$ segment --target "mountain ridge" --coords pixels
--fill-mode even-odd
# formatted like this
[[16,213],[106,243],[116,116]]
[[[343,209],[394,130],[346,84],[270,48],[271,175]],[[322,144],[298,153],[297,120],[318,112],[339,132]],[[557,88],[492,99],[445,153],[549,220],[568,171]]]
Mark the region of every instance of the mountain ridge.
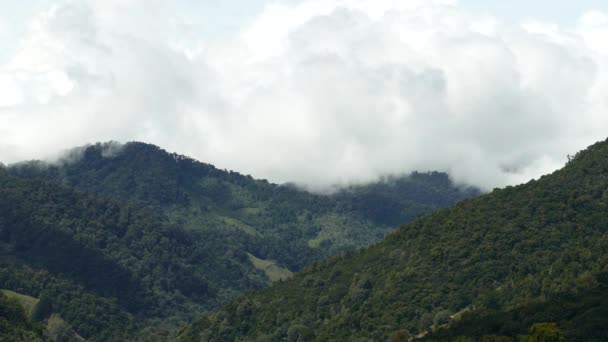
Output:
[[[349,195],[336,196],[318,195],[219,169],[187,157],[169,153],[154,145],[133,142],[118,149],[115,144],[100,144],[75,150],[61,163],[27,162],[9,166],[0,173],[0,251],[0,287],[41,299],[70,324],[77,334],[92,340],[120,340],[132,338],[143,329],[174,326],[185,322],[203,312],[217,308],[241,292],[266,287],[272,278],[281,279],[291,271],[296,271],[313,261],[344,251],[362,247],[381,238],[394,227],[372,220],[378,209],[372,202],[383,189],[363,187],[352,190]],[[383,203],[394,203],[388,211],[394,218],[415,216],[477,193],[474,189],[463,190],[451,184],[444,173],[415,174],[394,184],[401,189],[388,194]]]
[[[386,239],[365,249],[314,263],[287,281],[261,291],[243,295],[216,313],[206,315],[181,332],[180,337],[182,341],[259,340],[377,340],[402,338],[423,333],[432,327],[450,323],[450,317],[471,308],[482,310],[504,310],[561,294],[579,296],[596,283],[600,273],[608,270],[608,219],[603,215],[608,209],[608,141],[599,142],[580,152],[563,168],[551,174],[518,186],[498,189],[489,194],[459,202],[453,206],[419,218],[388,235]],[[585,335],[575,327],[569,327],[569,337]],[[554,315],[557,321],[566,324],[563,317]],[[527,330],[517,332],[525,336]]]
[[[409,176],[396,178],[396,186],[371,183],[381,189],[375,191],[363,186],[355,186],[332,195],[313,194],[297,188],[275,184],[231,171],[222,170],[213,166],[176,153],[169,153],[154,145],[142,143],[128,143],[119,148],[113,142],[75,149],[75,153],[68,154],[66,164],[39,166],[40,162],[18,164],[9,168],[11,173],[23,177],[51,180],[97,195],[161,209],[170,217],[181,216],[180,220],[197,220],[207,212],[223,212],[232,221],[245,223],[237,226],[269,227],[268,218],[281,230],[277,234],[289,234],[286,230],[293,229],[293,225],[309,225],[319,233],[326,227],[344,226],[343,220],[352,221],[350,230],[360,232],[354,236],[349,236],[349,232],[338,232],[337,236],[329,234],[329,252],[323,256],[329,256],[344,248],[356,248],[366,246],[370,241],[379,240],[399,222],[407,222],[421,214],[450,204],[461,199],[479,194],[477,189],[455,187],[445,173],[413,173]],[[265,259],[289,259],[286,265],[291,270],[296,270],[311,262],[310,257],[301,260],[290,258],[286,255],[267,254],[263,251],[250,251]],[[308,213],[320,213],[319,218],[314,222],[306,222]],[[288,247],[306,254],[309,246],[301,245]],[[395,192],[392,197],[384,195],[397,186],[401,193]],[[226,220],[220,217],[211,224],[223,224]],[[109,158],[103,155],[107,149],[115,152]],[[379,215],[392,218],[387,221],[377,220]],[[201,223],[186,222],[191,226]],[[330,246],[335,243],[339,244],[335,249]],[[283,236],[282,241],[290,241]],[[255,215],[255,210],[262,210]]]

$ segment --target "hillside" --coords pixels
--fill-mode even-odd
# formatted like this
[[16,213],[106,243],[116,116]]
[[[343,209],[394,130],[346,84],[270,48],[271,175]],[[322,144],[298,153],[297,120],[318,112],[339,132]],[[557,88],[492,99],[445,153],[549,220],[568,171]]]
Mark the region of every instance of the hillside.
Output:
[[59,314],[53,313],[48,314],[43,311],[51,310],[47,302],[41,302],[36,298],[21,294],[8,290],[0,290],[0,341],[22,341],[26,342],[41,341],[57,341],[76,342],[85,341],[85,339],[78,335],[69,324],[67,324]]
[[29,319],[29,315],[26,308],[23,307],[18,298],[10,297],[2,291],[0,291],[0,341],[29,342],[36,342],[51,341],[44,334],[44,329],[42,325],[33,322]]
[[123,145],[104,143],[72,150],[60,163],[31,162],[14,165],[9,169],[12,174],[23,177],[53,181],[113,200],[146,206],[164,214],[172,222],[190,229],[214,236],[240,246],[242,259],[246,251],[261,259],[274,261],[294,272],[316,260],[330,256],[347,249],[359,248],[381,239],[401,223],[411,221],[416,217],[442,207],[446,207],[464,198],[479,195],[479,190],[455,186],[444,173],[416,173],[402,177],[394,177],[377,183],[345,189],[331,196],[315,195],[292,186],[281,186],[230,171],[222,170],[182,155],[167,152],[156,146],[142,143],[130,143]]
[[81,336],[93,341],[125,340],[142,333],[156,335],[165,329],[189,320],[205,311],[217,308],[242,292],[267,286],[271,280],[284,279],[307,264],[338,252],[364,246],[379,239],[393,227],[372,218],[376,209],[364,211],[366,198],[387,188],[398,187],[409,191],[387,193],[385,203],[396,202],[389,211],[394,216],[412,217],[478,193],[472,189],[460,189],[449,182],[447,175],[438,173],[415,174],[376,185],[354,187],[335,195],[316,195],[288,186],[281,186],[233,172],[223,171],[183,156],[168,153],[153,145],[131,143],[124,146],[101,144],[75,150],[61,163],[28,162],[0,169],[0,288],[40,299],[40,319],[50,320],[57,313]]
[[[40,319],[45,319],[53,312],[60,313],[82,336],[96,340],[117,340],[129,336],[150,319],[187,318],[189,313],[202,311],[208,302],[214,303],[219,286],[229,284],[236,289],[245,289],[242,281],[243,273],[227,260],[220,264],[215,260],[204,257],[211,248],[200,235],[188,232],[167,222],[152,211],[125,206],[78,192],[66,187],[33,180],[20,179],[0,172],[0,287],[37,298],[44,304]],[[217,275],[204,271],[209,269],[222,273],[221,281],[216,281]]]
[[460,340],[474,340],[486,335],[487,340],[498,340],[501,334],[505,342],[525,335],[531,340],[605,341],[608,337],[605,327],[607,319],[601,306],[606,302],[604,273],[608,270],[608,148],[608,141],[598,143],[579,153],[562,170],[520,186],[498,189],[487,195],[463,201],[454,206],[420,218],[404,226],[381,242],[361,251],[345,253],[311,265],[290,279],[259,292],[244,294],[218,312],[204,316],[179,333],[182,341],[225,341],[232,340],[264,341],[285,340],[403,340],[413,336],[440,341],[447,336],[465,336]]

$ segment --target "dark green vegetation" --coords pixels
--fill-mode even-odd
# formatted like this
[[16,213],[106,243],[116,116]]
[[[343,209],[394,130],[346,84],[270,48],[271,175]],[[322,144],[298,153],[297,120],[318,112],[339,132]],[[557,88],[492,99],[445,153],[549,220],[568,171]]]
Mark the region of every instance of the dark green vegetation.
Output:
[[32,322],[29,317],[25,309],[17,299],[9,297],[0,291],[0,341],[21,341],[26,342],[45,341],[49,340],[44,335],[44,327],[39,323]]
[[141,334],[162,336],[164,329],[182,323],[203,312],[217,308],[241,292],[266,287],[271,278],[280,279],[310,263],[340,252],[365,246],[380,239],[391,230],[393,222],[410,220],[419,215],[476,194],[476,190],[456,188],[442,173],[416,173],[409,177],[389,179],[377,184],[356,187],[328,196],[311,194],[291,186],[280,186],[233,172],[225,171],[180,155],[170,154],[155,146],[139,143],[123,145],[100,144],[72,151],[63,162],[52,164],[29,162],[0,169],[0,287],[39,299],[32,315],[35,322],[57,322],[57,314],[82,337],[95,341],[127,340]]
[[50,303],[46,299],[42,301],[35,298],[8,290],[0,290],[0,341],[22,341],[26,342],[41,341],[76,342],[84,341],[84,339],[75,332],[72,327],[61,318],[61,316],[55,313],[48,314],[47,311],[51,310]]
[[540,341],[606,341],[608,321],[606,306],[608,259],[608,142],[598,143],[579,153],[562,170],[523,185],[495,191],[487,195],[463,201],[449,209],[440,210],[404,226],[381,242],[365,250],[348,252],[311,265],[288,281],[277,283],[267,289],[242,295],[218,312],[204,316],[179,334],[182,341],[209,340],[287,341],[403,340],[411,336],[437,341],[460,337],[460,341],[514,341],[518,339]]
[[[494,308],[481,308],[464,313],[450,325],[438,329],[426,336],[424,340],[429,341],[451,341],[463,336],[477,339],[495,337],[509,338],[513,340],[521,336],[536,337],[544,336],[546,341],[561,341],[566,339],[577,341],[608,341],[608,272],[602,272],[593,277],[589,276],[582,280],[585,284],[577,291],[570,291],[553,294],[537,300],[530,300],[520,306],[507,310],[501,310]],[[536,322],[549,322],[542,325]],[[539,339],[532,339],[529,341],[539,341]],[[536,329],[532,331],[531,327]]]
[[479,194],[474,188],[462,189],[453,185],[444,173],[415,173],[407,177],[392,178],[366,186],[355,186],[331,196],[314,195],[291,186],[281,186],[230,171],[222,170],[181,155],[167,153],[156,146],[140,143],[128,143],[124,147],[108,143],[75,150],[65,158],[65,162],[53,165],[37,162],[23,163],[10,168],[10,173],[23,177],[55,181],[104,198],[146,207],[162,214],[172,222],[192,231],[198,231],[208,235],[206,239],[216,240],[226,252],[235,254],[245,262],[247,251],[262,259],[274,260],[291,270],[298,270],[314,261],[346,249],[362,247],[380,239],[400,223],[413,220],[417,216]]
[[[123,338],[135,329],[134,315],[146,317],[165,317],[163,310],[169,310],[175,305],[179,308],[186,305],[181,303],[176,290],[191,291],[191,295],[205,296],[204,281],[194,284],[183,281],[180,277],[199,281],[202,271],[183,269],[191,255],[183,256],[194,250],[177,228],[163,222],[152,212],[124,207],[77,192],[62,186],[21,179],[0,172],[0,287],[39,298],[38,307],[34,314],[38,320],[46,319],[54,312],[59,313],[85,337],[96,337],[100,340]],[[170,255],[164,251],[169,247],[173,248]]]

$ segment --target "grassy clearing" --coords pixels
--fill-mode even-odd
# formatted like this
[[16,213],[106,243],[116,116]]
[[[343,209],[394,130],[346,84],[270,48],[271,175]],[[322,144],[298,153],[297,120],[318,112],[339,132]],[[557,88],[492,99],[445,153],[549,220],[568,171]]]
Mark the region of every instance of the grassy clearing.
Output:
[[34,308],[38,302],[39,300],[36,298],[29,296],[21,294],[8,290],[2,289],[0,291],[10,298],[15,299],[21,304],[26,311],[28,315],[29,316],[30,316]]
[[87,340],[74,331],[72,327],[66,322],[57,314],[52,314],[47,321],[47,333],[53,340],[58,341],[83,342]]
[[291,277],[294,274],[286,268],[279,266],[273,261],[266,260],[260,259],[256,257],[249,253],[247,253],[249,259],[254,266],[256,268],[265,272],[266,276],[273,282],[280,280],[285,280]]
[[243,232],[252,236],[260,236],[259,232],[254,228],[253,227],[233,218],[223,216],[219,218],[226,224],[235,227],[243,231]]
[[239,209],[239,211],[240,213],[245,215],[252,216],[258,215],[262,212],[262,208],[248,207],[246,208]]

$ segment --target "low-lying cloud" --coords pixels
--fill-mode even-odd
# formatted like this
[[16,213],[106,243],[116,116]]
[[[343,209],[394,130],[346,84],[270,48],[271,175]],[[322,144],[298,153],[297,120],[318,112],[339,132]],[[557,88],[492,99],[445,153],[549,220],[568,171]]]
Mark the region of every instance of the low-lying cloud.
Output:
[[197,35],[196,18],[174,10],[164,1],[59,1],[29,21],[19,46],[0,67],[0,161],[6,163],[49,156],[68,147],[99,141],[145,141],[227,168],[278,182],[292,181],[318,190],[336,183],[363,182],[388,174],[430,170],[448,171],[456,181],[487,188],[519,183],[551,171],[563,165],[567,155],[608,136],[608,18],[608,13],[588,11],[573,28],[531,20],[517,25],[500,22],[497,18],[470,14],[453,1],[306,0],[296,5],[273,3],[236,34],[218,42]]

